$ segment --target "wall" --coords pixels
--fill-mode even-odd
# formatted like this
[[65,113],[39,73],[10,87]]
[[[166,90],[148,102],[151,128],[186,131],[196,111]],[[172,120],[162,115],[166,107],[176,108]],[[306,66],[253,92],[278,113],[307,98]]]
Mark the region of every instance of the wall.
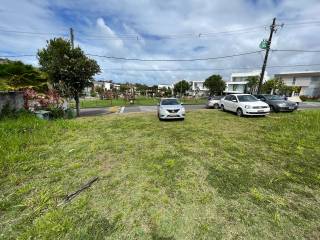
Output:
[[19,110],[23,108],[24,102],[23,96],[23,92],[16,92],[12,91],[8,92],[4,91],[0,91],[0,111],[1,111],[4,105],[9,104],[10,108]]

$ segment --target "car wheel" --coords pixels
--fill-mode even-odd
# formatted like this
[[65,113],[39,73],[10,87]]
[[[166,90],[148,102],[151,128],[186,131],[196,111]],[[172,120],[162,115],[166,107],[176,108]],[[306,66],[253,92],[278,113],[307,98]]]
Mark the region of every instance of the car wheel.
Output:
[[217,104],[214,104],[213,108],[216,109],[220,108],[219,107],[219,104],[215,103]]
[[225,111],[224,105],[221,105],[221,110],[224,111]]
[[238,108],[236,112],[237,116],[242,117],[243,116],[243,112],[241,108]]
[[278,110],[274,107],[274,106],[270,105],[270,110],[271,112],[275,112],[276,113],[280,111]]

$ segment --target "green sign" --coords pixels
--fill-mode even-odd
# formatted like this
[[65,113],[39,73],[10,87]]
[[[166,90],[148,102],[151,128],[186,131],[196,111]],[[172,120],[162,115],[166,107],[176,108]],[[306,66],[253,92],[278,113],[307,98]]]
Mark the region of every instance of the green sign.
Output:
[[265,38],[264,41],[263,39],[259,45],[260,48],[263,49],[267,49],[268,47],[268,42]]

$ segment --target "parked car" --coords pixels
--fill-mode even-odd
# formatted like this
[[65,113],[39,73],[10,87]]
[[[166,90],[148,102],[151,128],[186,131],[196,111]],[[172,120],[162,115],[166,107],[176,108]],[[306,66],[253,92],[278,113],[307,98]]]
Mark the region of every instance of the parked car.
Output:
[[184,120],[185,116],[185,109],[179,101],[175,98],[162,98],[158,106],[158,116],[159,120],[168,119],[179,119]]
[[255,97],[253,95],[247,94],[230,94],[232,95],[228,95],[222,100],[221,101],[221,108],[224,112],[225,110],[229,111],[234,112],[239,116],[248,115],[260,115],[264,116],[270,112],[270,108],[268,104],[264,102],[259,100]]
[[220,108],[220,100],[225,96],[214,96],[209,98],[206,106],[208,107],[206,108],[212,108],[216,109]]
[[262,94],[258,94],[260,95],[255,95],[258,99],[267,103],[270,107],[271,111],[278,112],[282,112],[287,111],[291,112],[297,109],[298,108],[298,104],[295,102],[289,101],[282,97],[283,96],[274,95]]

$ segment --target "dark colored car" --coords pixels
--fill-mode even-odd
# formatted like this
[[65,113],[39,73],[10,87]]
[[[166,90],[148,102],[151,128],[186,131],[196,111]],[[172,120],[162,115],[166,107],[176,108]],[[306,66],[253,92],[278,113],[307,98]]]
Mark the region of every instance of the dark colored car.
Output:
[[256,95],[255,96],[255,97],[262,101],[266,102],[270,107],[271,111],[278,112],[291,112],[297,109],[298,108],[298,104],[297,103],[286,100],[284,97],[276,95],[260,94]]

